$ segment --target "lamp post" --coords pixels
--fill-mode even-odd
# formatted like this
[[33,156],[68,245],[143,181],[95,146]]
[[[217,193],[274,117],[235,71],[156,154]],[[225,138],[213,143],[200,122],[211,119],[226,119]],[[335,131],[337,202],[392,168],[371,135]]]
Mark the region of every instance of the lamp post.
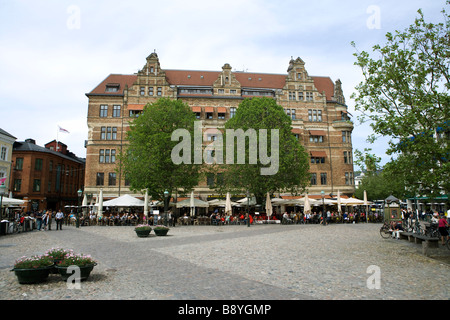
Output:
[[4,183],[3,182],[0,186],[0,216],[3,217],[3,207],[2,209],[3,201],[3,196],[6,192],[6,187]]
[[168,201],[169,193],[166,189],[164,192],[164,206],[165,222],[165,226],[168,226],[168,220],[167,222],[168,214],[167,212],[168,208]]
[[83,192],[80,188],[77,192],[78,196],[78,204],[76,220],[76,228],[79,228],[80,224],[79,217],[81,209],[80,205],[81,197]]

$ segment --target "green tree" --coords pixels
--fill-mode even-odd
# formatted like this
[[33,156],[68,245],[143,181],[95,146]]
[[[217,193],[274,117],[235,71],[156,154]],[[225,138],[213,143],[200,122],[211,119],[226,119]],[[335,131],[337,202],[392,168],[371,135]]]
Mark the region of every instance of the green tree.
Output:
[[[372,59],[366,51],[355,53],[357,60],[354,64],[361,67],[364,79],[356,88],[357,92],[352,95],[356,103],[356,110],[363,112],[360,121],[370,121],[374,134],[391,137],[387,151],[394,158],[385,170],[406,182],[406,186],[412,194],[420,193],[429,195],[449,192],[450,171],[448,159],[450,154],[448,137],[450,113],[449,82],[450,52],[450,28],[449,15],[442,9],[444,22],[434,24],[425,21],[422,11],[418,10],[419,16],[411,26],[404,31],[386,34],[387,41],[384,46],[376,45],[372,48],[376,56]],[[448,133],[442,138],[437,138],[436,133],[441,130]],[[373,135],[368,140],[373,142],[377,139]]]
[[[212,167],[222,173],[222,179],[217,189],[222,192],[230,191],[235,192],[249,192],[256,197],[258,203],[262,203],[267,193],[287,191],[296,194],[303,191],[310,181],[308,154],[292,132],[291,119],[285,113],[281,106],[277,105],[275,100],[267,98],[252,98],[241,102],[234,117],[228,120],[225,125],[225,133],[224,137],[225,143],[233,143],[235,147],[233,151],[233,165],[228,162],[224,165]],[[261,133],[263,129],[267,129],[267,148],[273,157],[278,151],[278,163],[275,174],[262,174],[262,170],[269,168],[273,163],[268,164],[261,160],[260,148],[262,144]],[[237,132],[240,128],[245,133],[253,129],[257,134],[256,143],[247,142],[245,148],[245,163],[238,164],[239,158],[238,142],[228,132]],[[251,163],[251,154],[258,149],[258,163]],[[278,134],[278,146],[271,144],[273,134]],[[229,153],[225,152],[227,157],[232,157]],[[272,129],[277,130],[272,133]]]
[[130,123],[130,130],[127,135],[129,145],[119,158],[125,174],[130,183],[130,189],[140,191],[146,189],[153,198],[163,200],[165,189],[171,194],[177,191],[186,193],[198,184],[200,176],[200,166],[189,163],[175,164],[172,160],[171,155],[172,149],[179,143],[171,139],[173,132],[177,129],[186,129],[193,137],[195,116],[188,105],[179,100],[173,100],[166,98],[162,98],[151,104],[147,104],[142,114]]

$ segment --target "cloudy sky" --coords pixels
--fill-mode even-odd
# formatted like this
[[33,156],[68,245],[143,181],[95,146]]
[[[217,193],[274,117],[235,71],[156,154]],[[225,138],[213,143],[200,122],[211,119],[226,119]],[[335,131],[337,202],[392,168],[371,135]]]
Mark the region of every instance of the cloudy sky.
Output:
[[372,146],[365,141],[371,129],[358,123],[350,95],[362,78],[361,72],[354,64],[354,49],[349,43],[355,40],[358,50],[371,51],[372,45],[384,43],[386,32],[404,29],[413,23],[419,8],[423,10],[426,20],[432,22],[442,21],[441,11],[446,0],[421,1],[417,0],[353,0],[345,1],[319,0],[315,1],[293,0],[280,1],[258,0],[170,0],[158,1],[130,0],[126,1],[28,0],[0,0],[0,127],[22,141],[31,137],[41,146],[57,137],[58,125],[71,133],[59,133],[58,139],[67,144],[70,151],[81,157],[85,157],[84,141],[88,138],[86,120],[88,100],[85,94],[89,92],[111,73],[132,74],[142,68],[148,55],[156,49],[163,69],[221,70],[224,63],[229,63],[237,71],[273,73],[286,73],[290,57],[301,57],[305,62],[309,75],[328,76],[333,80],[341,79],[349,110],[354,115],[355,125],[353,143],[354,149],[372,148],[386,162],[388,158],[384,153],[387,139]]

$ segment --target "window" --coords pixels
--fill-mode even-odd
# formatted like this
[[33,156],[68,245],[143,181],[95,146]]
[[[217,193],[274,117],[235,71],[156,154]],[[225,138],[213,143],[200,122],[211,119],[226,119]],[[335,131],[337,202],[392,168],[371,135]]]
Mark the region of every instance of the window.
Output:
[[296,100],[296,93],[294,92],[289,92],[289,100]]
[[230,92],[230,94],[234,95],[238,93],[237,92],[235,89],[231,89]]
[[153,96],[154,94],[154,88],[153,87],[149,87],[148,90],[148,94],[149,96]]
[[145,87],[140,87],[140,95],[143,96],[145,95]]
[[162,96],[162,87],[158,87],[157,90],[157,94],[158,96]]
[[236,112],[236,108],[234,107],[230,107],[230,118],[233,118],[235,116]]
[[112,140],[117,140],[117,127],[112,127]]
[[224,89],[218,89],[218,94],[223,95],[224,93]]
[[218,119],[225,119],[225,113],[221,112],[218,112]]
[[100,117],[107,117],[108,113],[108,106],[106,105],[101,105],[100,108]]
[[344,153],[344,163],[347,164],[349,163],[348,155],[347,151],[342,152]]
[[311,157],[311,163],[314,164],[321,164],[325,163],[325,158],[323,157]]
[[137,110],[129,110],[129,117],[138,117],[141,113],[141,111]]
[[50,160],[49,163],[49,172],[52,172],[53,170],[53,160]]
[[311,92],[306,92],[306,101],[313,101],[313,93]]
[[297,119],[296,118],[296,110],[294,109],[285,109],[285,112],[288,116],[289,117],[293,120]]
[[7,159],[6,160],[7,154],[7,148],[3,146],[1,148],[0,159],[6,161]]
[[352,185],[354,184],[353,173],[354,172],[345,172],[345,184],[348,185]]
[[120,85],[118,84],[108,84],[107,83],[105,92],[118,92],[119,90]]
[[120,117],[121,115],[121,106],[119,105],[114,105],[113,108],[113,115],[111,116],[116,117]]
[[101,140],[105,140],[106,138],[106,127],[101,127],[101,133],[100,138]]
[[39,179],[34,179],[33,184],[33,191],[36,192],[40,192],[41,188],[41,180]]
[[15,179],[14,182],[14,192],[20,192],[21,190],[21,179]]
[[304,99],[304,97],[303,92],[298,92],[298,100],[303,101]]
[[323,136],[316,136],[310,135],[309,140],[310,142],[315,143],[322,143],[323,141]]
[[327,183],[327,173],[321,173],[321,185],[326,185]]
[[309,109],[308,112],[308,121],[315,122],[322,122],[322,110]]
[[104,155],[105,163],[110,163],[110,151],[111,150],[107,149],[105,151],[105,157]]
[[96,185],[99,186],[103,186],[104,184],[104,173],[98,172],[96,176]]
[[115,186],[116,184],[116,173],[109,173],[108,185],[111,186]]
[[111,140],[112,129],[111,127],[107,127],[106,141],[107,140]]
[[213,119],[213,113],[209,112],[207,112],[206,115],[206,119]]
[[23,168],[23,158],[16,158],[16,165],[14,169],[18,170],[22,170]]
[[35,162],[35,170],[37,171],[41,171],[42,169],[43,163],[43,159],[36,159]]
[[103,140],[116,140],[117,138],[117,127],[101,127],[101,132],[100,139]]
[[311,185],[317,185],[317,175],[316,173],[312,173],[311,176]]
[[345,143],[351,143],[351,131],[342,131],[342,142]]
[[99,152],[99,162],[102,163],[115,163],[116,157],[116,150],[114,149],[100,149]]
[[209,173],[208,175],[207,173],[207,185],[210,187],[214,187],[214,182],[215,178],[214,174]]

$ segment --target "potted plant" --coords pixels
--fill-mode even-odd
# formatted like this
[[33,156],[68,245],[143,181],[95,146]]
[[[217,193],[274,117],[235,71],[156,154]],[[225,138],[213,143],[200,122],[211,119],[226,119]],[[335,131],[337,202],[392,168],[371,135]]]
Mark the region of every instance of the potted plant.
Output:
[[163,236],[167,235],[167,234],[169,230],[169,228],[163,225],[158,225],[153,229],[156,235],[159,236]]
[[47,255],[37,256],[27,257],[22,257],[15,261],[14,268],[10,271],[14,271],[17,277],[20,284],[40,283],[46,280],[54,263],[53,258]]
[[69,249],[55,248],[51,248],[53,249],[48,250],[45,254],[53,258],[54,264],[54,265],[51,271],[52,274],[58,274],[58,271],[56,267],[63,259],[64,261],[65,256],[69,254],[73,254],[73,250]]
[[89,276],[94,267],[97,263],[90,255],[76,254],[72,253],[66,254],[63,260],[59,262],[56,266],[63,280],[67,280],[73,273],[74,267],[78,267],[80,270],[80,280],[86,280]]
[[140,237],[148,237],[152,229],[148,224],[139,224],[141,225],[137,225],[134,230],[135,230],[137,236]]

